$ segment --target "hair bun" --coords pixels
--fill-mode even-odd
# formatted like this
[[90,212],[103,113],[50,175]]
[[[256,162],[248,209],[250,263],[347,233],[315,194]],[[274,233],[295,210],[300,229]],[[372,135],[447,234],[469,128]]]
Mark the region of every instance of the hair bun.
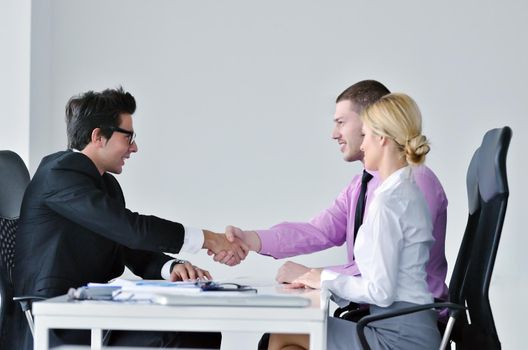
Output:
[[405,152],[406,158],[408,163],[416,165],[423,163],[426,155],[430,150],[429,142],[425,136],[420,134],[407,140],[405,147]]

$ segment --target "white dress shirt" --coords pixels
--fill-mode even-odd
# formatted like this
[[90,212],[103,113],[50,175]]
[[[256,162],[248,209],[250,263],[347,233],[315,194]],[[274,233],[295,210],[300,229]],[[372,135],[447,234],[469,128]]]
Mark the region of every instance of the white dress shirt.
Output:
[[433,242],[431,217],[425,199],[411,176],[412,168],[407,166],[391,174],[376,190],[365,219],[357,234],[354,250],[355,259],[361,276],[344,275],[328,270],[323,270],[321,277],[321,287],[328,290],[339,299],[385,307],[389,306],[396,301],[404,301],[417,304],[431,303],[433,299],[427,288],[425,266],[429,258],[429,251]]
[[[204,235],[203,230],[196,228],[192,227],[184,226],[185,231],[184,240],[183,244],[180,251],[194,254],[198,252],[202,249],[204,242]],[[173,259],[166,262],[162,267],[161,274],[162,278],[168,280],[171,273],[170,268],[172,264],[176,259]]]

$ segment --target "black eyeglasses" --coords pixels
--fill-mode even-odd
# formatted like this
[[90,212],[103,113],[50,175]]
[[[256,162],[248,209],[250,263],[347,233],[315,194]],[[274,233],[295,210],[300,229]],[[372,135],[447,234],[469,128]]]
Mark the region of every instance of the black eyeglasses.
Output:
[[251,287],[252,286],[243,285],[235,283],[219,283],[212,281],[200,281],[195,283],[196,285],[200,287],[202,291],[226,291],[251,292],[256,293],[257,291],[256,289]]
[[136,134],[135,132],[117,127],[110,127],[109,130],[111,130],[113,132],[119,132],[128,135],[129,143],[129,145],[131,145],[135,142]]

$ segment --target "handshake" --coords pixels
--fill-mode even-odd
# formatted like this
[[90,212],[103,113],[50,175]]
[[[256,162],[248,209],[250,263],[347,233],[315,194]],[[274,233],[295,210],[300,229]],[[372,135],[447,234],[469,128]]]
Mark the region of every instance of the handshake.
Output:
[[204,229],[204,238],[205,236],[204,247],[208,250],[208,254],[216,261],[229,266],[233,266],[238,264],[245,259],[250,250],[251,251],[259,252],[261,248],[261,242],[259,237],[255,231],[244,231],[237,227],[229,225],[225,230],[225,234],[214,233]]
[[[204,248],[208,249],[208,253],[216,261],[229,266],[233,266],[238,264],[245,259],[250,251],[260,252],[261,248],[261,241],[259,236],[256,231],[244,231],[237,227],[230,225],[226,227],[225,234],[214,233],[210,231],[204,230],[205,238]],[[308,287],[315,288],[319,288],[322,269],[318,268],[314,269],[305,266],[291,261],[286,261],[279,269],[275,280],[280,283],[290,283],[289,288],[303,288]]]

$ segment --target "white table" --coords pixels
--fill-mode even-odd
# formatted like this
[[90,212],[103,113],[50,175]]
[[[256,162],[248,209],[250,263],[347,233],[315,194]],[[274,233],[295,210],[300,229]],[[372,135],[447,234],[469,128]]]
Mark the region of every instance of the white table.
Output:
[[102,349],[102,331],[106,329],[119,330],[201,331],[301,333],[310,335],[310,349],[324,349],[326,345],[326,318],[328,314],[328,302],[326,298],[321,303],[319,291],[313,290],[288,291],[277,285],[268,285],[258,286],[259,294],[272,294],[297,293],[312,300],[310,306],[297,308],[275,307],[219,306],[167,306],[148,304],[121,303],[100,301],[68,301],[66,295],[33,304],[35,324],[34,350],[48,350],[49,329],[91,329],[92,339],[91,350]]

